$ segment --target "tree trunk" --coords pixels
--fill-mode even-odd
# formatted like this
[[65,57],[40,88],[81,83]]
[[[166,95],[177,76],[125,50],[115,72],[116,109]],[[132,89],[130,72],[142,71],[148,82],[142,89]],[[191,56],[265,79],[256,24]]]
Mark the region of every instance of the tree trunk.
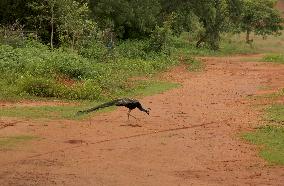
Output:
[[74,50],[75,46],[75,32],[72,37],[71,49]]
[[250,39],[250,30],[247,30],[246,37],[246,43],[250,45],[251,49],[253,47],[252,42],[253,44],[253,39]]
[[246,34],[246,43],[249,44],[250,42],[250,31],[251,30],[247,29]]
[[51,2],[51,21],[50,19],[51,27],[51,31],[50,44],[52,51],[53,49],[53,44],[54,30],[54,2]]
[[204,36],[200,36],[202,37],[197,41],[196,46],[196,48],[199,48],[201,44],[201,43],[205,42],[206,36],[205,34]]

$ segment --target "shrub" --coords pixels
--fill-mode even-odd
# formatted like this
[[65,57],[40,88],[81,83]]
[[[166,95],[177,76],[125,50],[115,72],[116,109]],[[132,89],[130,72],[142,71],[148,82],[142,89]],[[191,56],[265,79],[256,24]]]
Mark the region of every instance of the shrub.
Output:
[[30,95],[38,96],[43,97],[55,97],[56,95],[56,91],[55,93],[56,88],[55,87],[55,82],[49,79],[37,77],[33,77],[31,76],[29,77],[24,77],[24,78],[20,80],[20,86],[21,92],[24,92],[29,94]]
[[58,49],[52,51],[43,45],[28,43],[24,46],[20,48],[15,48],[5,45],[0,45],[0,77],[3,79],[1,85],[14,88],[0,88],[0,96],[9,94],[26,95],[45,97],[53,97],[71,99],[99,99],[124,90],[127,86],[128,79],[132,76],[149,75],[173,65],[177,61],[170,59],[168,55],[151,52],[147,53],[143,49],[147,42],[143,41],[129,41],[120,45],[117,50],[121,53],[116,60],[108,63],[101,63],[93,59],[90,59],[78,54],[73,51],[69,51]]
[[117,54],[121,57],[123,57],[131,59],[135,59],[139,58],[144,59],[147,57],[146,49],[149,44],[148,45],[148,41],[142,40],[128,40],[120,43],[115,49]]
[[87,58],[96,61],[103,61],[105,60],[108,53],[108,49],[107,48],[103,43],[96,40],[91,41],[87,42],[84,44],[80,46],[79,53],[81,55],[85,58]]

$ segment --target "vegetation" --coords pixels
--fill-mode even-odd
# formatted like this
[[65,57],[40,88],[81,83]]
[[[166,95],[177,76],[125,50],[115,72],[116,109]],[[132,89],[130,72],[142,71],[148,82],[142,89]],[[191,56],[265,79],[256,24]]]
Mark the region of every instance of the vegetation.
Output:
[[82,119],[88,116],[84,115],[86,116],[81,116],[79,117],[74,114],[75,113],[80,109],[81,109],[92,106],[97,103],[89,104],[75,105],[55,106],[35,106],[37,107],[29,106],[31,107],[25,106],[18,106],[3,108],[1,111],[0,116],[11,117],[25,118],[32,119]]
[[[274,9],[275,1],[270,0],[264,3],[263,0],[224,0],[180,1],[150,0],[145,1],[121,0],[99,1],[77,0],[18,0],[14,2],[8,1],[0,1],[0,74],[1,80],[0,85],[0,99],[5,99],[19,97],[27,98],[32,97],[43,97],[48,98],[100,100],[113,97],[131,89],[134,82],[131,82],[131,77],[138,76],[150,77],[157,72],[164,70],[178,63],[180,56],[190,65],[189,70],[201,69],[202,65],[197,60],[192,60],[192,56],[209,54],[216,55],[253,52],[248,46],[236,47],[233,43],[221,35],[250,31],[263,36],[280,33],[282,20],[278,11]],[[249,9],[257,13],[255,18],[248,15]],[[261,7],[261,16],[258,12]]]
[[284,165],[284,129],[283,127],[275,126],[266,126],[258,129],[254,132],[252,133],[248,133],[244,135],[244,138],[254,144],[261,145],[261,149],[260,154],[264,159],[273,164],[275,164]]
[[262,59],[261,61],[269,62],[273,62],[277,63],[284,64],[284,55],[282,54],[267,54],[269,55],[265,55]]
[[[266,113],[265,118],[269,123],[266,125],[259,128],[252,132],[247,133],[243,135],[244,138],[254,144],[260,145],[261,149],[260,151],[260,155],[269,162],[273,164],[275,164],[284,165],[284,126],[283,128],[284,120],[284,105],[282,104],[274,104],[266,109]],[[284,94],[284,89],[277,93],[278,96],[283,96]]]
[[[67,119],[71,120],[84,119],[89,115],[76,116],[75,114],[78,110],[92,107],[101,103],[97,101],[89,101],[87,100],[82,102],[82,101],[78,102],[74,101],[69,101],[67,105],[59,106],[19,106],[7,107],[1,108],[0,117],[13,117],[35,119]],[[128,88],[117,93],[112,96],[118,96],[123,97],[131,95],[132,96],[148,96],[166,91],[173,88],[179,87],[180,85],[176,83],[172,83],[160,81],[146,81],[138,80],[140,81],[135,81],[134,85],[132,85]],[[112,111],[114,109],[110,107],[109,108],[103,109],[102,112]],[[100,112],[102,111],[97,111]]]
[[279,123],[283,123],[284,121],[284,105],[282,104],[277,104],[272,106],[267,109],[267,119],[272,122]]
[[275,6],[277,1],[271,0],[246,0],[242,3],[244,3],[243,10],[241,16],[240,27],[241,31],[246,32],[246,42],[249,43],[254,41],[250,39],[250,35],[253,31],[256,35],[260,35],[264,37],[267,35],[276,34],[280,34],[280,32],[278,32],[284,28],[281,24],[283,21],[281,17],[279,12],[275,9]]
[[[156,55],[152,57],[147,57],[147,59],[130,59],[123,56],[118,58],[115,62],[104,63],[86,58],[73,52],[63,51],[59,49],[51,51],[45,46],[37,43],[37,46],[28,44],[28,45],[17,49],[7,45],[0,46],[0,69],[2,80],[2,92],[6,95],[13,95],[28,96],[28,95],[44,97],[53,97],[71,99],[99,99],[110,94],[113,94],[127,88],[127,81],[130,76],[149,75],[175,64],[175,60],[168,58],[162,54]],[[128,55],[137,55],[132,53],[128,50]],[[134,52],[139,50],[133,47]],[[5,89],[8,85],[11,89]],[[117,50],[123,50],[124,45],[122,48]]]

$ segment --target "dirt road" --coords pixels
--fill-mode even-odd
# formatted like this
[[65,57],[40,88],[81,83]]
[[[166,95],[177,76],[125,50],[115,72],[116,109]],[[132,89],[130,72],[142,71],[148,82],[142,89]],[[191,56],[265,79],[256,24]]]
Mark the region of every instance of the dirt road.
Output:
[[150,116],[136,111],[132,113],[141,120],[127,121],[127,109],[120,108],[113,112],[94,115],[90,120],[83,121],[34,121],[2,118],[2,122],[7,122],[19,121],[13,126],[9,126],[0,130],[0,135],[23,134],[29,134],[39,136],[40,140],[35,140],[15,150],[0,151],[0,185],[124,185],[161,185],[165,186],[184,185],[284,185],[284,167],[272,167],[258,157],[256,147],[245,142],[240,139],[240,133],[253,128],[261,124],[261,111],[255,104],[254,95],[265,93],[261,88],[266,87],[274,91],[284,85],[284,66],[280,65],[254,62],[244,62],[244,59],[258,57],[256,56],[242,56],[244,57],[204,58],[206,68],[203,72],[193,73],[188,72],[181,66],[172,70],[160,77],[181,83],[182,87],[158,95],[147,97],[141,100],[143,104],[152,108]]

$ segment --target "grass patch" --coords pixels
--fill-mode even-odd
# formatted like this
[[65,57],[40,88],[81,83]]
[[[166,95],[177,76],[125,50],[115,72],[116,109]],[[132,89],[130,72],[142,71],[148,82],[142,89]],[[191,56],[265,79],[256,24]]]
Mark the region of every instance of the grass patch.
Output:
[[[72,105],[56,106],[21,106],[7,107],[1,108],[0,117],[15,117],[19,118],[40,119],[64,119],[75,120],[86,119],[91,115],[83,115],[77,116],[76,114],[79,110],[83,110],[101,104],[101,102],[95,102],[85,101],[84,103],[78,104]],[[165,82],[155,81],[139,81],[136,86],[132,88],[122,92],[118,92],[114,97],[130,97],[148,96],[164,92],[171,89],[179,87],[180,85],[176,83]],[[96,112],[104,112],[113,111],[116,107],[108,107]]]
[[266,118],[270,121],[278,123],[284,122],[284,105],[282,104],[276,104],[278,105],[274,105],[268,108],[267,111]]
[[185,59],[184,58],[184,62],[187,66],[187,70],[191,71],[192,72],[199,72],[203,70],[205,66],[204,65],[201,61],[190,57],[189,57]]
[[0,138],[0,150],[10,149],[13,148],[18,145],[32,140],[38,139],[38,137],[26,135],[20,135],[18,136],[1,137]]
[[[0,117],[15,117],[19,118],[40,119],[76,119],[83,119],[88,117],[88,115],[77,116],[76,114],[79,110],[83,110],[83,109],[92,107],[96,105],[100,104],[100,102],[92,102],[94,103],[89,102],[88,104],[77,105],[67,106],[68,105],[62,106],[18,106],[2,108],[0,113]],[[106,111],[110,111],[114,109],[112,108],[107,108],[103,110]]]
[[[260,155],[262,157],[270,163],[272,164],[279,165],[284,165],[284,109],[284,105],[282,104],[275,104],[266,109],[265,120],[269,121],[269,125],[256,129],[255,131],[243,134],[243,138],[254,144],[261,146]],[[273,97],[278,96],[276,97],[283,96],[284,94],[284,89],[281,90],[281,91],[275,94],[273,94]]]
[[284,55],[282,54],[267,54],[269,55],[265,55],[261,60],[261,61],[268,62],[273,62],[275,63],[284,64]]
[[260,151],[260,156],[272,164],[283,165],[284,165],[284,128],[282,127],[270,126],[266,126],[261,128],[260,128],[255,131],[251,133],[247,133],[243,135],[244,139],[245,139],[254,144],[259,145],[262,147]]

